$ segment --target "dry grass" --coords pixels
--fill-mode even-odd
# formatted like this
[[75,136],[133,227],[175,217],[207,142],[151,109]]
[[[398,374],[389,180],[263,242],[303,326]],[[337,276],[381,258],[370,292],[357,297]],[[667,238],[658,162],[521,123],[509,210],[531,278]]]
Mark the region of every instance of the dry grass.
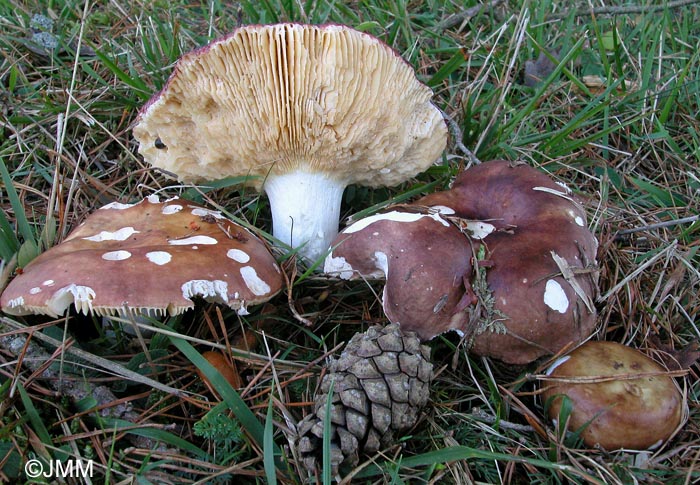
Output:
[[[683,375],[677,378],[689,405],[688,420],[671,441],[657,450],[641,452],[586,449],[573,435],[559,435],[542,414],[534,378],[541,362],[520,369],[471,356],[453,335],[431,342],[438,375],[426,415],[412,434],[352,472],[358,482],[465,483],[692,483],[700,479],[700,428],[697,354],[699,302],[700,94],[700,13],[696,6],[632,15],[564,15],[566,2],[497,2],[461,24],[440,28],[460,7],[454,2],[242,2],[226,6],[218,2],[112,2],[96,5],[60,0],[47,9],[42,2],[0,2],[1,156],[22,207],[18,212],[5,185],[0,186],[0,206],[17,236],[1,232],[3,285],[34,253],[59,242],[93,210],[110,201],[132,202],[154,193],[187,197],[221,209],[265,231],[271,229],[267,200],[232,184],[215,188],[182,186],[140,161],[130,130],[138,109],[164,82],[177,56],[244,23],[284,20],[344,23],[361,27],[395,47],[436,92],[436,103],[455,121],[464,145],[480,159],[519,159],[550,172],[585,197],[590,226],[600,241],[599,323],[594,337],[626,343],[666,362],[677,361]],[[0,481],[24,479],[21,468],[28,459],[77,457],[95,460],[93,483],[163,483],[270,482],[272,449],[254,436],[271,436],[283,454],[276,480],[282,483],[302,483],[291,444],[293,424],[308,411],[324,360],[355,332],[385,321],[378,298],[380,283],[341,282],[314,275],[302,278],[285,265],[294,286],[248,316],[203,303],[185,316],[144,323],[141,336],[106,331],[99,320],[73,314],[55,321],[45,317],[2,318],[0,361]],[[443,163],[400,188],[375,190],[353,187],[345,194],[344,217],[414,190],[418,193],[441,189],[470,161],[454,138]],[[187,349],[208,350],[214,346],[231,355],[244,382],[239,401],[215,381],[209,389],[196,372],[203,365]],[[525,61],[535,61],[543,48],[564,60],[556,71],[543,70],[544,81],[531,88],[522,84]],[[51,52],[31,41],[35,13],[54,20],[50,33],[58,46]],[[106,387],[115,399],[108,402],[97,394],[75,401],[66,397],[83,382]],[[582,81],[588,74],[620,83],[598,89]],[[259,431],[241,416],[241,403],[255,415]],[[272,421],[275,433],[262,429]]]

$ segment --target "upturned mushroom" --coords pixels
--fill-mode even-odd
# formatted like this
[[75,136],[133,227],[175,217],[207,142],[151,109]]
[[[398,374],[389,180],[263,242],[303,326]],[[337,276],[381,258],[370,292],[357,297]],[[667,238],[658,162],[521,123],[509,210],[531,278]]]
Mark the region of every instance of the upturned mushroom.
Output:
[[[581,437],[587,446],[599,446],[610,451],[622,448],[641,450],[658,447],[677,430],[683,419],[685,404],[677,385],[666,369],[638,350],[615,342],[591,341],[583,344],[568,354],[558,359],[549,367],[546,378],[542,382],[543,390],[541,397],[551,419],[557,421],[560,417],[568,419],[567,428],[571,431],[581,430]],[[560,412],[564,396],[571,400],[572,409],[570,415],[562,417]]]
[[286,24],[243,26],[227,36],[180,58],[164,88],[143,107],[133,132],[145,161],[177,175],[181,181],[198,182],[236,176],[249,176],[247,183],[267,193],[272,213],[274,237],[292,247],[300,247],[301,254],[313,262],[326,252],[337,233],[342,195],[346,185],[388,186],[397,185],[429,167],[440,157],[446,143],[446,126],[439,111],[431,102],[432,90],[418,81],[412,68],[388,46],[371,36],[341,25]]
[[32,261],[10,283],[0,297],[0,306],[5,313],[15,315],[37,314],[62,315],[73,304],[78,312],[100,315],[125,314],[176,315],[194,307],[193,297],[224,304],[243,314],[248,306],[268,300],[282,289],[283,279],[281,271],[265,244],[249,231],[225,218],[221,214],[191,202],[175,198],[160,202],[156,195],[135,204],[110,203],[94,212],[60,244],[51,248]]
[[595,324],[596,311],[593,302],[597,289],[596,255],[597,241],[585,224],[585,213],[569,191],[538,170],[525,165],[515,165],[505,161],[491,161],[472,167],[458,176],[450,190],[434,193],[396,211],[359,221],[343,231],[333,243],[334,249],[326,260],[325,271],[345,277],[386,277],[383,307],[388,318],[428,340],[452,328],[468,336],[474,353],[518,364],[528,363],[543,355],[555,353],[571,342],[579,342],[590,334]]
[[394,210],[365,218],[345,228],[334,241],[332,253],[325,259],[324,272],[344,279],[369,278],[386,279],[382,299],[383,309],[390,322],[400,323],[402,331],[413,331],[424,341],[451,329],[464,332],[469,319],[463,309],[471,303],[469,279],[471,274],[471,259],[472,253],[469,242],[454,225],[449,222],[439,213],[423,214]]

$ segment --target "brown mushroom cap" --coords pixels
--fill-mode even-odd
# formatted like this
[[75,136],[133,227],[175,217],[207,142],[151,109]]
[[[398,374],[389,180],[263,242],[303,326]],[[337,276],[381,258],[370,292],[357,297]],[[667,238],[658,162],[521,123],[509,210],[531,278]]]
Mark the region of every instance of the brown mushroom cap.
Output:
[[456,227],[446,221],[438,214],[427,214],[393,211],[371,216],[354,223],[341,232],[333,243],[334,249],[325,261],[324,272],[346,279],[362,277],[377,277],[386,278],[382,300],[384,311],[390,321],[400,324],[404,331],[415,331],[423,341],[452,329],[465,332],[467,316],[462,310],[466,305],[464,279],[469,277],[471,271],[469,242]]
[[[625,448],[642,450],[658,445],[669,438],[680,425],[684,407],[682,396],[673,379],[666,374],[666,370],[641,352],[621,344],[612,342],[589,341],[555,362],[547,373],[555,381],[547,383],[542,395],[543,404],[552,398],[548,411],[550,419],[558,419],[562,402],[561,394],[568,396],[574,407],[569,417],[568,429],[574,431],[586,426],[581,436],[587,446],[599,445],[607,450]],[[599,382],[580,383],[575,380],[587,377]]]
[[248,183],[266,191],[272,208],[275,237],[295,247],[307,243],[306,253],[314,259],[326,251],[338,228],[339,210],[343,189],[353,183],[371,186],[396,185],[426,169],[438,159],[446,143],[446,126],[438,109],[430,103],[432,90],[418,81],[412,68],[388,46],[371,36],[341,25],[285,24],[243,26],[227,36],[180,58],[164,89],[142,108],[134,133],[145,161],[177,175],[182,181],[195,182],[235,176],[253,176]]
[[60,244],[51,248],[32,261],[8,286],[0,297],[0,305],[5,313],[16,315],[36,313],[54,316],[63,315],[72,302],[78,311],[109,315],[128,311],[159,315],[167,313],[175,315],[194,307],[193,296],[225,304],[244,313],[246,306],[266,301],[280,291],[283,280],[280,270],[264,243],[245,229],[223,217],[219,213],[185,200],[175,199],[159,202],[157,197],[151,196],[136,205],[112,203],[94,212]]
[[593,301],[597,292],[596,239],[586,226],[586,215],[571,193],[544,173],[526,165],[514,165],[506,161],[491,161],[472,167],[458,176],[450,190],[431,194],[414,203],[418,205],[450,208],[458,218],[482,221],[479,238],[483,241],[489,266],[486,270],[486,279],[497,318],[477,329],[472,349],[476,354],[494,357],[510,363],[525,364],[545,354],[555,353],[571,342],[579,342],[589,336],[595,326],[596,312]]

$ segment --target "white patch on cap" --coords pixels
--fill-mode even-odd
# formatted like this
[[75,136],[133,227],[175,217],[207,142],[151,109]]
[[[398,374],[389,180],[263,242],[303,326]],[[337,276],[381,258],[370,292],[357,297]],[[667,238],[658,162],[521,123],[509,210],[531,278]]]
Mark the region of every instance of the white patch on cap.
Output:
[[105,205],[100,208],[100,210],[126,210],[138,204],[127,204],[116,202],[112,202],[110,203]]
[[218,244],[218,241],[214,238],[209,236],[201,235],[180,239],[172,239],[167,242],[171,245],[192,245],[196,244],[213,245]]
[[224,218],[219,211],[210,210],[205,208],[188,206],[192,208],[191,214],[193,215],[202,217],[211,216],[217,219],[222,219]]
[[51,286],[55,284],[55,281],[50,279],[45,281],[42,284],[42,286]]
[[120,261],[128,259],[133,255],[129,251],[123,250],[116,250],[118,251],[113,251],[105,253],[101,256],[103,260],[112,261]]
[[483,239],[496,230],[496,227],[493,225],[485,222],[479,221],[470,221],[466,223],[466,228],[471,232],[471,236],[475,239]]
[[240,272],[243,278],[246,285],[255,295],[260,296],[264,295],[270,292],[271,290],[270,286],[258,276],[256,271],[253,267],[249,266],[245,266],[240,268]]
[[130,226],[128,227],[124,227],[116,231],[102,231],[98,234],[91,236],[87,237],[83,237],[82,239],[91,241],[95,242],[112,241],[123,241],[127,239],[134,234],[141,232],[136,230]]
[[548,376],[551,375],[556,368],[564,363],[570,359],[570,355],[566,355],[558,358],[548,367],[545,374]]
[[451,226],[448,222],[441,218],[439,214],[424,214],[404,212],[394,211],[384,213],[376,214],[360,220],[346,228],[342,233],[349,234],[360,231],[364,229],[373,223],[386,220],[396,222],[404,222],[408,223],[415,222],[425,217],[429,217],[442,224],[447,227]]
[[33,295],[40,293],[42,290],[42,288],[38,287],[34,287],[29,290],[29,293]]
[[352,278],[354,274],[354,270],[343,256],[335,257],[331,254],[325,259],[324,266],[324,272],[328,274],[332,274],[337,276],[344,280],[348,280]]
[[431,206],[431,209],[435,210],[440,214],[448,215],[452,215],[455,214],[455,210],[447,206],[441,205],[434,205],[436,206]]
[[172,204],[164,206],[161,212],[165,215],[169,215],[174,214],[180,212],[183,208],[183,206],[178,204]]
[[383,252],[377,250],[374,254],[375,261],[375,265],[377,269],[381,270],[385,278],[388,277],[388,271],[389,267],[387,255]]
[[96,295],[95,291],[91,288],[86,286],[71,284],[56,291],[47,302],[47,306],[49,311],[56,315],[63,315],[72,302],[77,311],[87,315],[92,309],[92,302]]
[[[160,201],[159,196],[155,194],[151,194],[153,195],[149,195],[146,199],[149,203],[154,204],[158,204]],[[172,199],[167,199],[170,200],[174,200]]]
[[153,251],[145,254],[148,260],[153,263],[161,266],[166,264],[170,262],[172,258],[171,254],[165,251]]
[[562,314],[566,313],[569,305],[569,301],[563,288],[556,280],[551,279],[546,282],[544,297],[544,303],[552,309]]
[[575,223],[580,226],[583,227],[585,226],[585,222],[583,218],[581,216],[577,215],[575,211],[572,209],[568,209],[567,212],[570,217],[574,219]]
[[245,252],[241,250],[237,249],[229,249],[227,252],[227,257],[239,263],[244,264],[250,261],[250,256]]
[[208,280],[191,280],[184,283],[181,287],[182,294],[184,298],[189,299],[196,296],[202,297],[208,301],[220,301],[218,302],[228,303],[228,286],[226,282],[221,280],[216,280],[212,281]]

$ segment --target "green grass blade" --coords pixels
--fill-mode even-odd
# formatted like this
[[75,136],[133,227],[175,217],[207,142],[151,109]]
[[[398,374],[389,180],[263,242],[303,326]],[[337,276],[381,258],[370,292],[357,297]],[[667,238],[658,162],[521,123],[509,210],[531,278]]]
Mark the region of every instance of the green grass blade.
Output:
[[135,89],[136,94],[144,101],[148,100],[151,96],[152,92],[148,85],[140,79],[131,76],[123,70],[111,59],[107,55],[96,49],[95,54],[109,70],[121,81]]
[[0,156],[0,175],[13,211],[14,211],[17,223],[17,229],[24,239],[26,241],[34,241],[35,237],[34,233],[26,217],[24,207],[16,191],[10,174],[5,164],[4,158]]
[[51,436],[42,419],[39,412],[34,405],[32,399],[28,394],[22,384],[18,380],[17,384],[17,388],[28,419],[32,426],[32,428],[41,442],[45,445],[47,450],[54,450],[55,454],[54,458],[63,460],[67,458],[66,454],[58,451],[52,441]]
[[201,370],[212,385],[221,396],[244,428],[255,442],[261,447],[264,445],[264,431],[263,426],[246,404],[240,396],[219,372],[190,344],[184,339],[174,336],[169,336],[171,341],[197,368]]
[[[414,456],[401,458],[401,462],[404,467],[409,468],[436,465],[462,460],[493,460],[525,464],[558,472],[564,472],[590,480],[590,483],[601,484],[604,483],[592,476],[570,466],[535,458],[529,458],[463,446],[455,446]],[[386,462],[382,465],[370,465],[364,470],[356,475],[356,478],[369,478],[383,473],[383,469],[394,464],[390,462]]]
[[9,261],[19,248],[19,242],[16,236],[15,232],[7,218],[4,211],[0,211],[0,258],[6,261]]
[[272,396],[269,401],[264,430],[264,467],[266,478],[268,485],[276,485],[277,483],[275,460],[275,447],[273,431],[274,430],[273,407]]
[[322,481],[324,485],[331,485],[332,481],[331,456],[331,416],[332,402],[334,387],[334,380],[331,380],[325,405],[325,415],[323,419],[323,430],[322,453],[322,463],[323,467],[322,472]]
[[212,460],[211,456],[199,447],[186,440],[164,430],[151,427],[140,427],[132,422],[114,418],[100,418],[104,429],[111,429],[115,432],[121,432],[143,437],[172,446],[174,448],[183,450],[203,460]]

